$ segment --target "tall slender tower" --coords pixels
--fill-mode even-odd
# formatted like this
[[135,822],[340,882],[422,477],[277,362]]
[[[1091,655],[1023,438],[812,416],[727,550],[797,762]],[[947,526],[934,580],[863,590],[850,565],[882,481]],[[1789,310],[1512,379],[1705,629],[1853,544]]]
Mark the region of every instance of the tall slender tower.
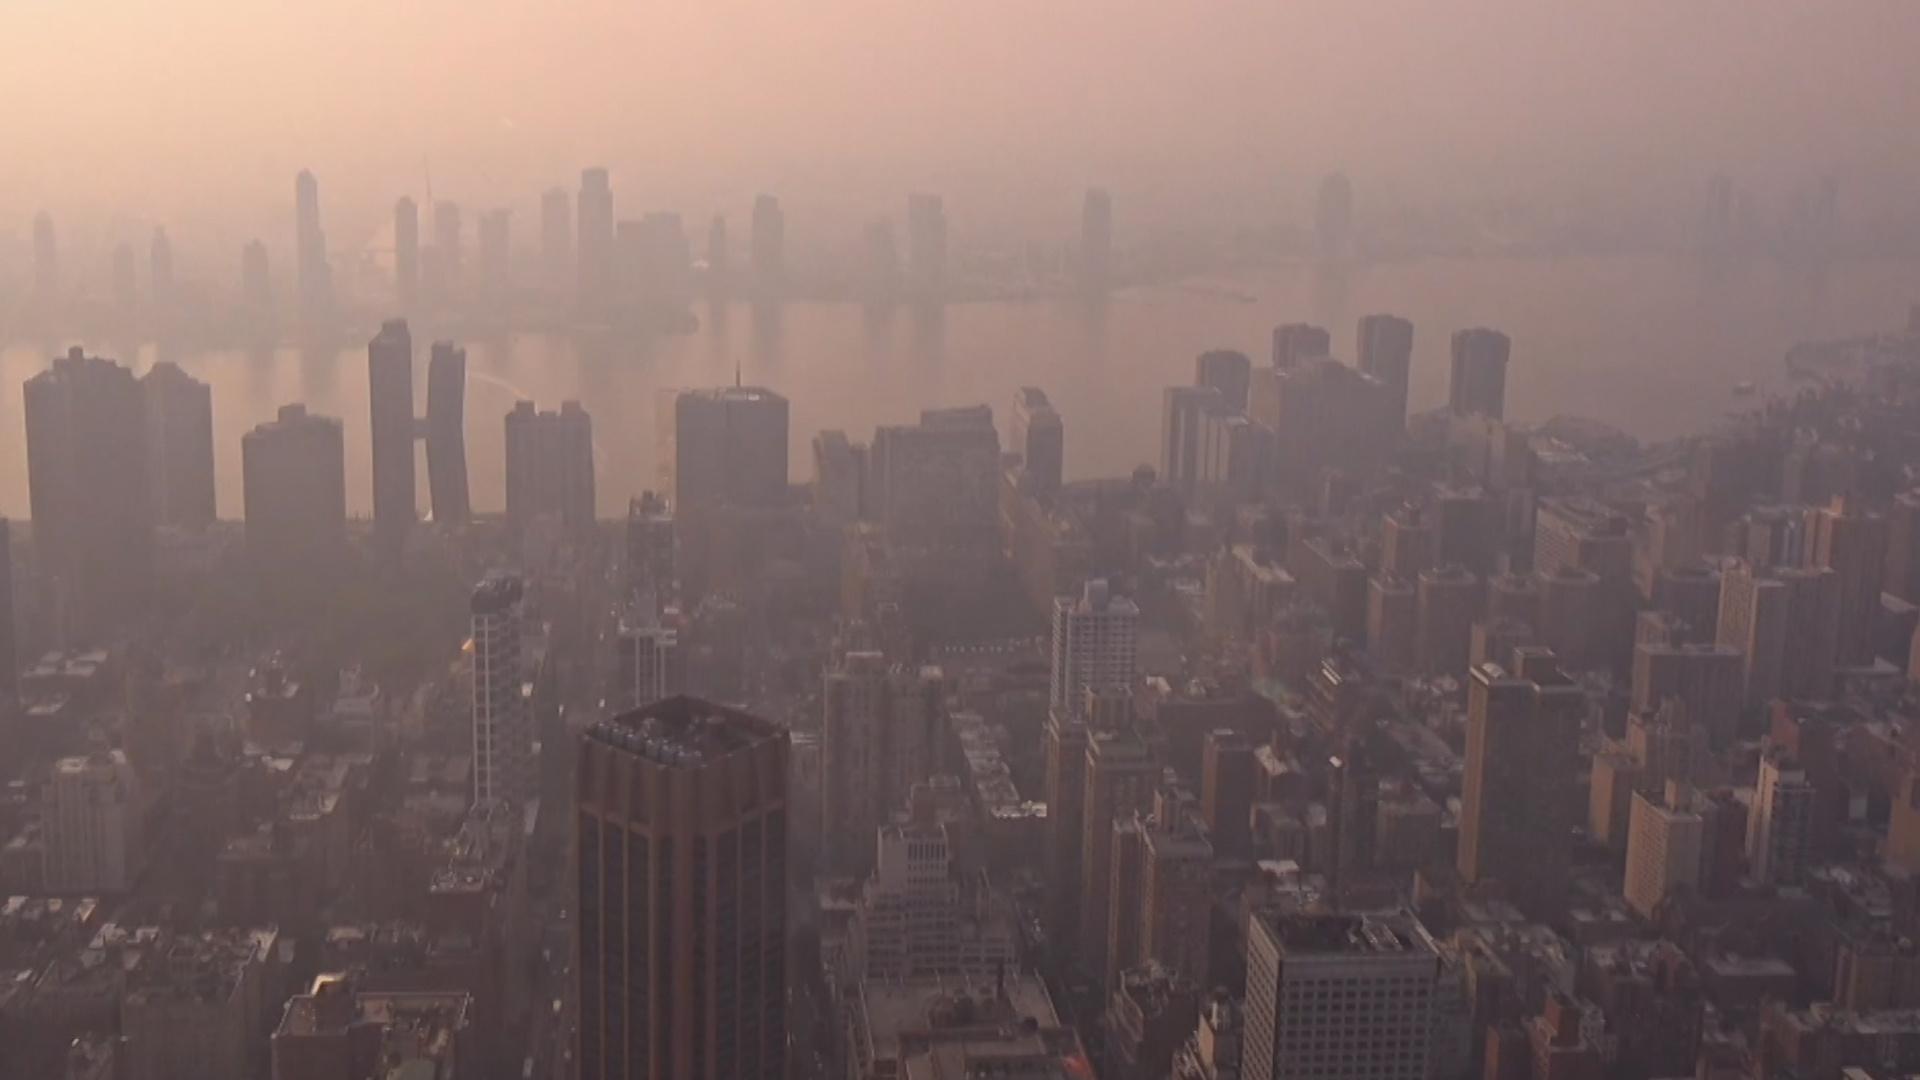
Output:
[[296,178],[296,282],[303,328],[310,332],[324,327],[332,317],[332,283],[325,238],[321,223],[318,183],[311,171],[302,170]]
[[517,805],[536,794],[532,725],[523,691],[525,677],[521,647],[523,584],[518,575],[493,570],[478,584],[471,597],[471,708],[475,806]]
[[1394,414],[1403,427],[1407,416],[1414,328],[1409,320],[1386,314],[1364,316],[1359,320],[1355,361],[1362,372],[1373,376],[1389,387],[1395,404]]
[[1522,890],[1558,887],[1574,810],[1566,795],[1577,754],[1586,701],[1582,689],[1561,672],[1552,652],[1539,647],[1517,648],[1512,670],[1488,663],[1470,671],[1467,746],[1457,862],[1460,876],[1470,884],[1496,879]]
[[787,975],[788,732],[771,721],[694,698],[675,696],[589,727],[579,741],[575,859],[577,873],[575,1074],[582,1080],[625,1080],[669,1076],[703,1080],[777,1080],[785,1074]]
[[464,526],[471,518],[467,463],[464,440],[464,395],[466,380],[466,351],[450,342],[440,341],[431,346],[427,390],[427,408],[424,426],[431,509],[435,525]]
[[401,554],[416,516],[415,429],[411,336],[406,320],[388,320],[368,345],[373,519],[377,541],[390,558]]
[[1455,416],[1479,415],[1498,420],[1504,417],[1506,374],[1512,344],[1507,335],[1491,329],[1476,328],[1458,331],[1451,340],[1451,373],[1448,410]]

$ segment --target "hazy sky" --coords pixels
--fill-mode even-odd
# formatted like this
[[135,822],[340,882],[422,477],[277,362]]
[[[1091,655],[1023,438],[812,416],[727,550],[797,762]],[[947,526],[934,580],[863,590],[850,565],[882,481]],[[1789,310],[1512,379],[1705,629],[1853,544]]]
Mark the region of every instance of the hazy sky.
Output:
[[1186,190],[1275,191],[1277,213],[1320,172],[1344,166],[1368,189],[1417,197],[1511,186],[1700,184],[1715,167],[1771,185],[1829,170],[1843,177],[1851,200],[1889,200],[1919,188],[1920,4],[1912,0],[482,0],[0,0],[0,215],[134,213],[154,220],[283,215],[296,169],[314,167],[339,213],[373,213],[402,191],[419,191],[429,162],[438,193],[474,202],[520,200],[594,162],[612,166],[620,193],[657,204],[770,189],[849,207],[922,184],[1005,197],[1099,181],[1168,198]]

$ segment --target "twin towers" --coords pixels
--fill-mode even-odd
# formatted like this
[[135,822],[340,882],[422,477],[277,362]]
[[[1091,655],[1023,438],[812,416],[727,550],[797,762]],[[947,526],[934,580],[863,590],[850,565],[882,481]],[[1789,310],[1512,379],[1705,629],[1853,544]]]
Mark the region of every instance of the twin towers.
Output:
[[373,518],[375,538],[384,550],[400,552],[417,517],[414,441],[425,441],[432,520],[440,525],[466,525],[471,516],[464,434],[466,351],[450,342],[435,342],[430,351],[425,418],[415,418],[412,337],[406,320],[387,320],[368,346]]

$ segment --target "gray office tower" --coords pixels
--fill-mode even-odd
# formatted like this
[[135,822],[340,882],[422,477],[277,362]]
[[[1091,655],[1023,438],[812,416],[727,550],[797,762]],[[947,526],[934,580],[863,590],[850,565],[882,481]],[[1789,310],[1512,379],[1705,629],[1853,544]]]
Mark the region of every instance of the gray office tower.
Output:
[[464,442],[464,397],[466,374],[466,351],[450,342],[435,342],[431,349],[427,388],[427,407],[424,430],[432,516],[435,524],[459,526],[468,523],[471,517],[467,463]]
[[774,509],[786,503],[788,488],[789,404],[783,396],[761,387],[734,386],[716,389],[686,391],[677,398],[675,412],[675,505],[680,508],[725,505]]
[[147,422],[147,463],[150,473],[149,488],[156,524],[196,530],[212,525],[216,516],[214,445],[210,386],[190,376],[171,361],[159,361],[141,379]]
[[388,320],[368,345],[373,518],[376,541],[389,556],[401,553],[416,516],[415,430],[411,336],[406,320]]
[[1456,416],[1479,415],[1498,420],[1503,418],[1507,368],[1512,344],[1507,335],[1491,329],[1475,328],[1456,332],[1451,341],[1451,373],[1449,395],[1449,411]]
[[1375,314],[1359,319],[1355,360],[1361,371],[1376,378],[1390,388],[1395,402],[1395,414],[1403,425],[1407,415],[1414,328],[1410,321],[1389,314]]

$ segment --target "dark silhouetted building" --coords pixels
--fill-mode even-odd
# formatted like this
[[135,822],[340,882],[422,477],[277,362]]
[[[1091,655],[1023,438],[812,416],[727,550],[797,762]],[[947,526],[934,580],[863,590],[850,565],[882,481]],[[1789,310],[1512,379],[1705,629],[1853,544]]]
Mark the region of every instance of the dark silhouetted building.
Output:
[[151,473],[149,483],[156,525],[203,529],[216,519],[212,405],[210,388],[169,361],[158,361],[141,380],[147,423],[147,463]]
[[583,1080],[623,1080],[667,1076],[719,1080],[782,1077],[786,1067],[788,774],[789,735],[778,724],[693,698],[675,696],[589,727],[580,740],[574,863],[578,876],[575,1073]]
[[1506,335],[1490,329],[1476,328],[1456,332],[1451,339],[1451,372],[1449,388],[1449,412],[1456,416],[1483,416],[1498,420],[1504,418],[1507,367],[1512,343]]
[[324,327],[331,321],[333,310],[333,287],[325,237],[321,224],[319,197],[317,180],[311,172],[303,170],[296,178],[296,288],[303,329],[310,333]]
[[1427,1080],[1429,1048],[1434,1038],[1442,965],[1435,942],[1412,917],[1385,919],[1359,915],[1288,914],[1266,909],[1251,916],[1248,931],[1247,1006],[1241,1076],[1249,1080],[1320,1080],[1337,1075],[1361,1080]]
[[1000,446],[990,407],[980,406],[923,410],[917,425],[883,425],[876,429],[870,452],[870,484],[867,493],[869,515],[885,525],[895,546],[974,553],[999,546]]
[[1514,666],[1484,665],[1470,671],[1466,755],[1457,855],[1457,872],[1470,885],[1496,879],[1522,894],[1549,894],[1560,887],[1577,806],[1569,798],[1587,705],[1583,690],[1562,672],[1551,650],[1529,647],[1516,650]]
[[1251,375],[1251,359],[1243,352],[1223,349],[1203,352],[1196,358],[1194,384],[1198,387],[1212,388],[1217,391],[1226,407],[1236,412],[1243,412],[1247,409]]
[[675,526],[671,508],[664,495],[649,491],[630,501],[624,532],[625,588],[630,598],[651,594],[656,604],[670,602],[676,590]]
[[1272,367],[1284,369],[1295,367],[1306,361],[1331,355],[1331,336],[1324,328],[1302,323],[1294,323],[1277,326],[1272,335]]
[[680,393],[675,406],[674,504],[683,510],[703,506],[780,507],[787,502],[789,478],[788,466],[789,404],[785,398],[765,388],[737,386]]
[[1404,426],[1408,407],[1414,327],[1410,321],[1388,314],[1376,314],[1360,318],[1358,325],[1355,361],[1361,371],[1374,377],[1390,388],[1397,405],[1397,412]]
[[1202,431],[1205,418],[1212,413],[1228,411],[1222,391],[1209,386],[1167,387],[1163,393],[1161,456],[1161,480],[1176,487],[1190,488],[1200,480]]
[[577,539],[590,537],[594,528],[596,497],[591,418],[576,400],[564,402],[559,411],[539,412],[531,401],[520,401],[505,417],[507,519],[515,532],[523,532],[537,517],[553,517],[568,535]]
[[368,345],[373,524],[377,541],[390,557],[401,553],[416,517],[415,427],[412,340],[406,320],[388,320]]
[[464,526],[471,518],[468,472],[464,438],[464,410],[466,379],[466,351],[444,340],[431,346],[427,388],[427,408],[423,429],[427,462],[431,510],[435,524],[448,526]]
[[246,543],[249,556],[259,565],[279,573],[333,557],[344,545],[347,513],[344,446],[341,421],[309,414],[303,405],[282,405],[275,420],[262,423],[241,438]]
[[150,594],[154,569],[154,528],[147,462],[147,426],[143,390],[131,371],[110,360],[88,357],[77,347],[24,384],[29,492],[35,545],[42,569],[55,575],[67,621],[74,633],[89,634],[139,611]]
[[1808,567],[1831,570],[1838,581],[1838,635],[1835,661],[1842,668],[1867,667],[1875,661],[1874,633],[1880,610],[1889,541],[1888,522],[1883,515],[1868,510],[1854,497],[1840,497],[1829,506],[1808,512]]
[[1011,418],[1011,442],[1013,451],[1021,455],[1026,492],[1044,499],[1050,499],[1057,494],[1063,483],[1064,455],[1064,431],[1062,420],[1043,390],[1033,387],[1023,387],[1017,392]]

